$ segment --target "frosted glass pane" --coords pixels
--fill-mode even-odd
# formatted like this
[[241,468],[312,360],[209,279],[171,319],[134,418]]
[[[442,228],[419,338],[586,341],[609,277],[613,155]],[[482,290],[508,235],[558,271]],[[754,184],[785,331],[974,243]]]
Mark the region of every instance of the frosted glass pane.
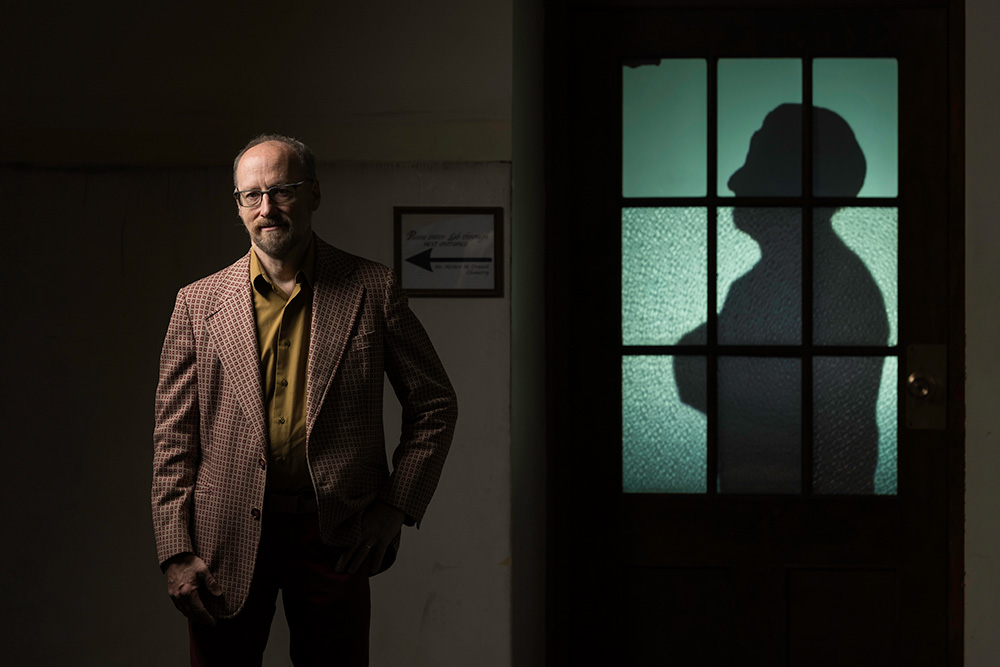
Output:
[[733,214],[733,208],[721,208],[717,209],[717,313],[721,311],[732,283],[745,274],[761,259],[760,246],[747,234],[741,231],[736,227]]
[[893,357],[815,357],[814,362],[814,450],[814,492],[821,494],[892,494],[896,493],[897,383],[897,359]]
[[[719,59],[718,64],[718,171],[717,194],[721,196],[796,196],[801,194],[801,136],[802,66],[800,59]],[[730,177],[742,169],[742,175],[730,185]]]
[[675,196],[705,196],[707,192],[707,67],[705,59],[665,59],[656,64],[623,67],[623,196],[630,197]]
[[[667,356],[627,356],[622,359],[623,471],[623,491],[627,493],[704,493],[706,489],[706,463],[707,451],[706,418],[701,412],[681,402],[674,379],[672,363],[675,358]],[[704,357],[684,357],[686,371],[701,377],[692,384],[700,385],[702,403],[704,399],[706,361]]]
[[[624,208],[622,214],[622,338],[625,345],[673,344],[687,331],[705,320],[707,312],[707,213],[705,208]],[[700,340],[687,340],[684,344],[702,344],[706,342],[702,332]]]
[[[867,164],[866,173],[862,172],[864,183],[860,190],[852,193],[862,197],[895,197],[898,192],[898,62],[888,58],[840,59],[821,58],[813,61],[813,105],[835,111],[851,128]],[[838,162],[837,154],[842,151],[837,145],[823,142],[821,136],[817,136],[815,194],[822,196],[837,196],[839,189],[834,181],[824,178],[822,165],[831,161]]]
[[814,337],[816,344],[839,345],[893,345],[897,343],[898,295],[898,217],[896,208],[817,208],[814,212]]
[[718,364],[719,491],[726,493],[799,493],[801,488],[801,359],[735,357],[719,357]]
[[794,345],[801,343],[802,319],[801,210],[788,208],[740,208],[719,208],[718,213],[717,301],[719,305],[718,340],[719,344]]
[[875,478],[875,493],[881,495],[896,495],[898,486],[897,481],[898,404],[898,359],[894,357],[887,357],[884,362],[877,406],[877,417],[879,432],[879,455]]

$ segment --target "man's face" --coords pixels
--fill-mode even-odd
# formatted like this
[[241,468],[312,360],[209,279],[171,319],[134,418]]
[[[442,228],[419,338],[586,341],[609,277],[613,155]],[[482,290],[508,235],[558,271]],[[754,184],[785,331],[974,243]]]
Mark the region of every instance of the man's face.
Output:
[[[272,202],[270,196],[263,196],[259,208],[238,207],[238,212],[256,249],[275,259],[285,259],[308,243],[311,233],[311,214],[318,208],[320,201],[319,183],[308,180],[295,190],[295,200],[280,206]],[[291,148],[279,142],[265,142],[248,150],[240,160],[236,173],[237,190],[241,191],[254,189],[265,191],[271,187],[299,182],[306,178],[305,172]]]

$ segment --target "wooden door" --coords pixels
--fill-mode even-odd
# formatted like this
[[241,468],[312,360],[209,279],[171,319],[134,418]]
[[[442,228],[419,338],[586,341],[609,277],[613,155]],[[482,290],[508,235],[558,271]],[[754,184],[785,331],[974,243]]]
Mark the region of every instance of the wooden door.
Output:
[[950,442],[948,349],[953,310],[948,287],[962,270],[949,257],[949,135],[946,16],[940,11],[780,11],[579,12],[570,20],[564,147],[549,178],[559,209],[550,219],[550,415],[552,427],[552,649],[556,664],[661,665],[944,665],[948,657],[949,555]]

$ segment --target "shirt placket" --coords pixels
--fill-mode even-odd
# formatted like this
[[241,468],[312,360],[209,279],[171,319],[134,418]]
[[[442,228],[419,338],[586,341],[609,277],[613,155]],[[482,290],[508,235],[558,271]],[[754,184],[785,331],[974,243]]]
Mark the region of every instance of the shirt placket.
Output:
[[274,392],[272,401],[272,435],[277,453],[282,460],[290,456],[291,434],[292,422],[290,393],[288,380],[291,361],[290,321],[294,316],[294,309],[297,305],[296,298],[299,293],[299,285],[297,285],[282,310],[279,323],[275,354]]

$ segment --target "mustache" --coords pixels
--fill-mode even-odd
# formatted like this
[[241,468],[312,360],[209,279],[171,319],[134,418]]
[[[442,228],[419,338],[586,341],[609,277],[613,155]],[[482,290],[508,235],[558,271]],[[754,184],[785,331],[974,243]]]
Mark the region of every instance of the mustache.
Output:
[[265,218],[255,225],[255,230],[259,232],[261,230],[266,227],[290,227],[290,222],[282,219]]

